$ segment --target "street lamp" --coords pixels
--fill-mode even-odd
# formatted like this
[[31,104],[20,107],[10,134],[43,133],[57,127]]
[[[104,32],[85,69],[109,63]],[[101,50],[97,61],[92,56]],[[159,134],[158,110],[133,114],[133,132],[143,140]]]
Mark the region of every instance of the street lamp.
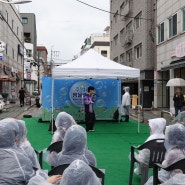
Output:
[[24,0],[10,1],[0,0],[0,2],[7,4],[24,4],[32,2],[31,0]]

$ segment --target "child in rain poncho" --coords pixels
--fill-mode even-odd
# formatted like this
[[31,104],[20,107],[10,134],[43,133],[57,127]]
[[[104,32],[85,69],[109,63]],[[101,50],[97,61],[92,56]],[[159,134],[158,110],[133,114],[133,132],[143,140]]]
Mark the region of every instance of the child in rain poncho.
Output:
[[66,132],[69,127],[76,124],[76,123],[73,117],[69,114],[65,112],[60,112],[57,116],[55,122],[56,127],[57,129],[54,134],[52,138],[52,143],[59,141],[63,141],[64,137]]
[[[55,122],[55,124],[57,129],[54,133],[54,135],[53,135],[51,144],[55,142],[62,141],[64,140],[64,137],[66,132],[72,125],[76,125],[76,123],[73,117],[69,114],[65,112],[60,112],[57,116]],[[57,152],[54,151],[50,153],[47,152],[45,148],[44,153],[46,153],[46,161],[50,164],[56,163],[55,162],[53,162],[57,160],[57,156],[58,156]]]
[[[165,159],[162,163],[163,167],[167,167],[180,160],[184,158],[185,158],[185,128],[182,124],[178,123],[166,127],[165,136],[165,144],[166,152]],[[171,177],[173,181],[175,179],[176,179],[177,175],[176,177],[172,177],[176,174],[182,172],[179,170],[171,171],[169,172],[162,169],[161,169],[158,174],[158,177],[161,182],[165,182],[166,183]],[[145,185],[152,185],[153,183],[153,177],[151,177],[146,183]],[[184,177],[182,176],[181,176],[182,178]]]
[[28,183],[29,179],[35,175],[35,172],[32,167],[32,164],[29,158],[24,155],[17,146],[15,142],[17,135],[19,131],[19,128],[17,124],[13,118],[7,118],[0,121],[0,159],[1,163],[0,164],[0,184],[7,185],[24,185]]
[[[154,139],[164,139],[164,137],[165,137],[163,132],[164,132],[166,124],[166,120],[163,118],[153,118],[155,119],[151,119],[147,120],[150,122],[148,123],[150,130],[150,135],[145,142],[147,142]],[[150,154],[148,149],[144,149],[140,151],[139,150],[139,154],[135,154],[135,158],[139,161],[143,163],[148,164],[149,160],[149,156]],[[136,174],[140,174],[140,168],[138,165],[138,167],[134,169],[134,171]]]
[[100,179],[98,178],[89,165],[87,165],[84,161],[80,160],[74,160],[70,165],[64,172],[62,176],[62,178],[60,182],[60,185],[101,185]]
[[25,156],[26,156],[30,159],[32,163],[34,168],[39,169],[41,169],[40,165],[38,161],[37,155],[36,155],[35,151],[28,140],[26,136],[27,134],[27,130],[25,124],[26,123],[22,120],[16,120],[15,118],[16,123],[18,124],[19,130],[19,131],[17,135],[17,139],[18,139],[17,143],[18,149],[19,147]]
[[101,185],[101,181],[100,180],[93,171],[90,166],[85,163],[84,161],[80,160],[76,159],[78,160],[74,160],[64,171],[62,175],[62,178],[60,175],[56,175],[51,177],[48,177],[47,174],[41,171],[34,177],[29,181],[28,185],[51,185],[55,183],[55,184],[60,185]]
[[59,153],[58,153],[57,157],[50,159],[50,165],[55,166],[57,166],[63,164],[69,164],[76,159],[80,159],[93,166],[96,166],[96,159],[94,155],[91,151],[87,149],[87,136],[86,131],[82,126],[78,125],[72,125],[67,131],[64,138],[62,151]]

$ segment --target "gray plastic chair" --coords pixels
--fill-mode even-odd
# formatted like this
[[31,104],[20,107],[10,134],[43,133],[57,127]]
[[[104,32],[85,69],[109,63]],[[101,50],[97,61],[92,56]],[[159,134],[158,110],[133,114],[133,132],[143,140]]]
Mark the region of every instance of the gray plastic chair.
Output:
[[[149,168],[153,168],[153,167],[155,163],[159,163],[161,164],[164,159],[165,154],[166,150],[164,146],[164,139],[155,139],[147,142],[138,147],[134,146],[131,146],[131,157],[130,170],[129,185],[132,185],[132,181],[134,169],[134,166],[135,162],[139,163],[141,171],[141,185],[144,185],[148,179],[148,176]],[[149,149],[150,151],[150,156],[149,163],[148,165],[140,162],[138,161],[137,160],[134,155],[136,149],[137,151],[142,150],[145,149]]]
[[161,183],[158,178],[158,172],[159,168],[163,169],[167,171],[171,171],[177,169],[183,170],[182,171],[185,175],[185,158],[181,160],[180,160],[169,166],[165,168],[160,164],[156,163],[155,165],[154,163],[153,172],[153,185],[156,185],[161,184]]
[[184,121],[185,117],[185,111],[181,111],[183,112],[179,112],[177,116],[176,116],[172,122],[172,124],[175,124],[176,122],[180,123],[185,124],[185,119]]

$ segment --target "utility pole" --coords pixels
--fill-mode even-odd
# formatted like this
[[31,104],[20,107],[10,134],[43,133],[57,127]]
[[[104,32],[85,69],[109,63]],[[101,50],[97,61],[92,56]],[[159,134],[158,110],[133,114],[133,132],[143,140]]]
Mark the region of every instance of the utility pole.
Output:
[[37,55],[38,59],[37,59],[38,73],[38,93],[40,96],[40,51],[36,51],[38,52]]
[[54,60],[52,59],[57,58],[58,58],[60,54],[60,51],[56,51],[52,50],[52,46],[51,49],[51,58],[50,62],[51,66],[51,77],[52,75],[52,70],[54,66]]

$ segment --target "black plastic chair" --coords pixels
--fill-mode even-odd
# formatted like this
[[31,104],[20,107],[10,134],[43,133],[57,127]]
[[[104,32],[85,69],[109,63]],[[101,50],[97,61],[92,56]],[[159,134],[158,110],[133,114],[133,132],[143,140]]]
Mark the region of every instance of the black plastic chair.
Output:
[[156,185],[161,184],[161,183],[158,178],[158,171],[159,169],[163,169],[167,171],[171,171],[177,169],[183,170],[182,171],[185,175],[185,158],[183,159],[178,161],[171,165],[167,167],[166,168],[162,166],[163,165],[156,163],[155,165],[154,163],[153,172],[153,185]]
[[38,158],[41,169],[42,169],[43,166],[42,166],[43,152],[44,151],[39,151],[35,150],[35,152]]
[[[64,171],[70,164],[62,164],[64,165],[60,165],[56,167],[55,167],[50,171],[48,173],[49,176],[61,174],[59,175],[62,175]],[[92,169],[96,175],[97,177],[101,179],[101,184],[104,185],[104,179],[105,175],[102,171],[97,168],[93,166],[89,165]]]
[[58,153],[62,150],[63,142],[64,141],[58,141],[53,143],[47,148],[47,152],[48,150],[51,154],[52,151],[54,151]]
[[[164,159],[165,154],[166,150],[164,146],[164,139],[153,139],[155,140],[151,140],[137,147],[135,146],[131,146],[131,157],[130,170],[129,185],[132,185],[132,181],[134,169],[134,166],[135,162],[139,163],[141,171],[141,185],[144,185],[148,179],[148,174],[149,168],[153,168],[155,162],[156,163],[162,163],[162,162]],[[139,151],[144,149],[148,149],[150,150],[150,154],[149,163],[148,165],[140,162],[138,161],[137,160],[134,155],[136,149],[137,150]]]

